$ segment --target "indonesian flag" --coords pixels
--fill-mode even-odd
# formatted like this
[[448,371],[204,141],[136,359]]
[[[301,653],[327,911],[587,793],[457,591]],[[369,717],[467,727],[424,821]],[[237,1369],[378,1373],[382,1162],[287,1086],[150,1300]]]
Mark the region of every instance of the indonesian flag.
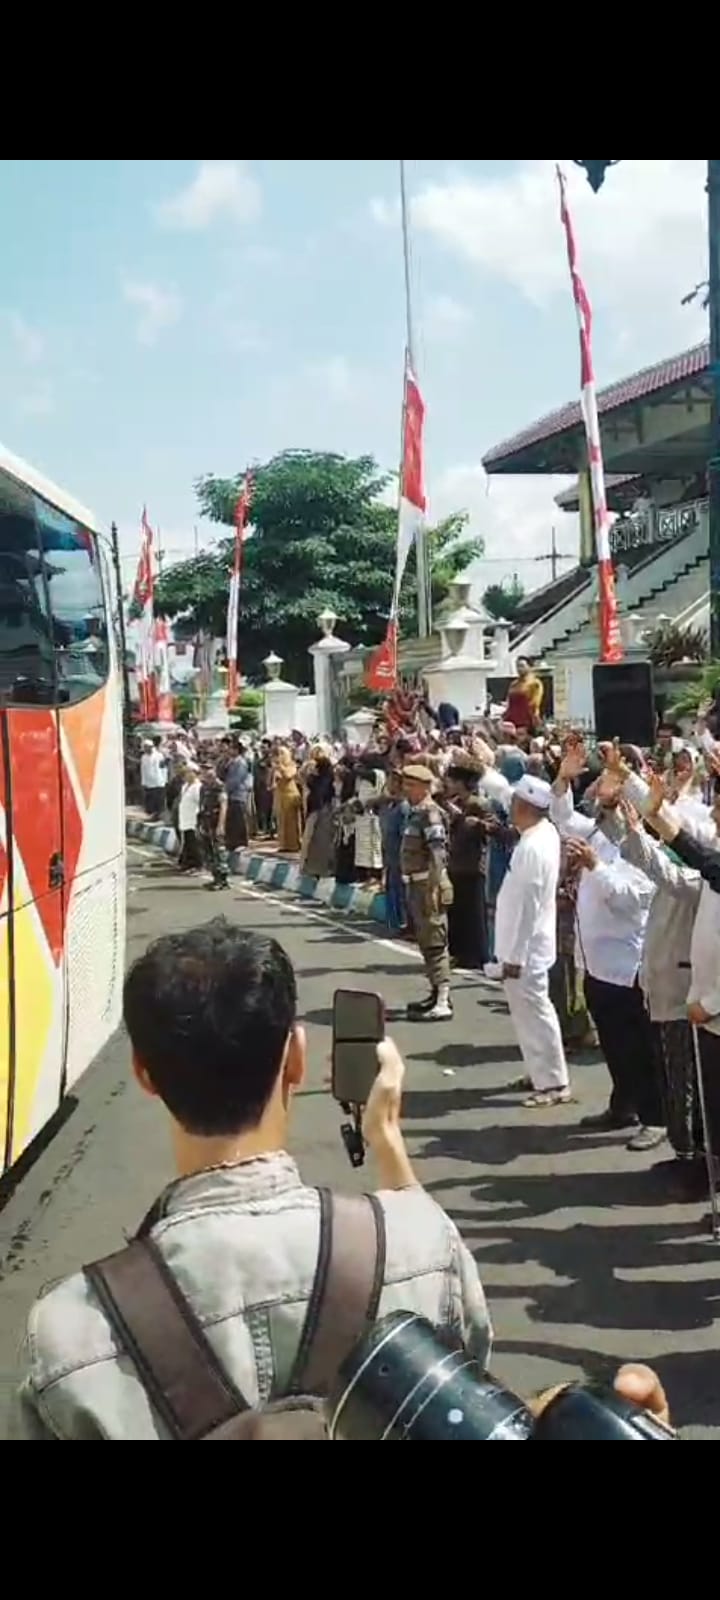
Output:
[[568,206],[565,176],[558,166],[557,174],[560,191],[562,223],[565,229],[568,259],[579,330],[581,357],[581,406],[585,428],[591,481],[598,565],[601,660],[605,663],[616,663],[624,659],[609,538],[611,524],[607,504],[595,381],[592,354],[592,309],[579,268],[575,233]]
[[146,509],[143,508],[141,530],[141,548],[134,593],[134,601],[140,609],[136,666],[137,681],[139,691],[141,720],[150,722],[157,719],[157,693],[155,673],[155,634],[153,608],[154,598],[153,533],[148,521]]
[[374,690],[391,692],[397,685],[397,645],[401,587],[409,554],[425,516],[426,502],[424,487],[423,442],[425,407],[415,375],[407,356],[406,364],[403,417],[403,459],[401,475],[395,585],[389,622],[385,639],[369,662],[365,677],[366,685]]
[[227,634],[226,649],[228,664],[227,695],[227,708],[232,709],[238,704],[239,690],[238,651],[239,607],[242,577],[243,551],[253,491],[253,478],[248,474],[244,480],[235,510],[235,542],[234,563],[230,583],[227,622]]

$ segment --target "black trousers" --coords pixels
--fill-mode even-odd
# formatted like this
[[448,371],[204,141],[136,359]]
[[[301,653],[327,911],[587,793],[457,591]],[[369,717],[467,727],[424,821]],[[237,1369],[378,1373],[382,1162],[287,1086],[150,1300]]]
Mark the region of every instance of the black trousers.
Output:
[[585,994],[587,1006],[594,1021],[613,1085],[610,1101],[610,1109],[620,1117],[635,1113],[644,1126],[664,1126],[664,1118],[660,1078],[654,1053],[651,1026],[639,985],[629,988],[605,982],[585,974]]
[[196,830],[189,829],[183,831],[181,835],[181,846],[178,861],[180,871],[191,871],[201,868],[203,859],[200,844]]
[[471,969],[481,969],[488,959],[484,885],[484,880],[479,873],[451,874],[454,896],[453,904],[448,911],[449,954],[463,967]]

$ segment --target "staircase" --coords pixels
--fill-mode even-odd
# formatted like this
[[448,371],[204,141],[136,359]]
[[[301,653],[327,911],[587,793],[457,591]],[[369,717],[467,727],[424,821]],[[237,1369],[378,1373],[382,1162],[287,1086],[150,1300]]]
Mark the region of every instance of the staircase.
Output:
[[[708,586],[707,568],[709,547],[707,503],[701,503],[696,524],[688,533],[666,545],[659,546],[633,566],[618,583],[618,597],[624,614],[639,613],[651,623],[659,614],[667,613],[675,617],[699,602]],[[578,646],[580,653],[596,630],[594,611],[595,586],[590,584],[555,616],[545,617],[532,634],[532,653],[542,652],[546,657],[559,648],[566,654],[568,646]]]

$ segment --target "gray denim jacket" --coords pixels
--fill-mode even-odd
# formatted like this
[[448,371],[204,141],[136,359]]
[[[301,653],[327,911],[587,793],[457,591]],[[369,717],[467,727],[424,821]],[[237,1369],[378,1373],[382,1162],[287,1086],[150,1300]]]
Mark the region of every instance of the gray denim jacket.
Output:
[[[198,1174],[173,1184],[161,1198],[151,1233],[201,1323],[220,1360],[250,1405],[282,1391],[292,1370],[315,1273],[319,1241],[319,1204],[317,1191],[304,1185],[293,1159],[282,1153]],[[31,1310],[26,1338],[25,1371],[13,1437],[26,1439],[97,1440],[158,1440],[168,1437],[84,1274],[79,1273],[50,1288]],[[453,1222],[421,1187],[380,1193],[386,1220],[387,1258],[379,1315],[406,1308],[428,1317],[436,1325],[457,1329],[471,1353],[486,1364],[492,1336],[485,1299],[475,1265]]]

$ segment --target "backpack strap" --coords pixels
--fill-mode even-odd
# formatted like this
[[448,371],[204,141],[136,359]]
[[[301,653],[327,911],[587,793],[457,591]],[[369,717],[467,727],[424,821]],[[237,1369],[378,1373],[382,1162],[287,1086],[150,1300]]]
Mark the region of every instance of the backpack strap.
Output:
[[146,1392],[175,1440],[196,1441],[249,1409],[245,1399],[222,1368],[192,1308],[180,1290],[159,1249],[150,1238],[137,1239],[116,1254],[85,1267],[86,1274],[112,1326],[137,1369]]
[[320,1188],[320,1241],[314,1283],[289,1386],[290,1394],[325,1394],[343,1362],[370,1323],[375,1320],[385,1273],[386,1251],[385,1214],[376,1195],[342,1196]]
[[[251,1408],[222,1367],[200,1323],[151,1236],[136,1238],[120,1252],[85,1267],[85,1272],[121,1344],[131,1358],[151,1402],[175,1440],[194,1441],[216,1434]],[[341,1364],[376,1314],[384,1278],[386,1249],[384,1211],[376,1196],[337,1196],[320,1189],[320,1243],[313,1287],[288,1393],[325,1394]]]

